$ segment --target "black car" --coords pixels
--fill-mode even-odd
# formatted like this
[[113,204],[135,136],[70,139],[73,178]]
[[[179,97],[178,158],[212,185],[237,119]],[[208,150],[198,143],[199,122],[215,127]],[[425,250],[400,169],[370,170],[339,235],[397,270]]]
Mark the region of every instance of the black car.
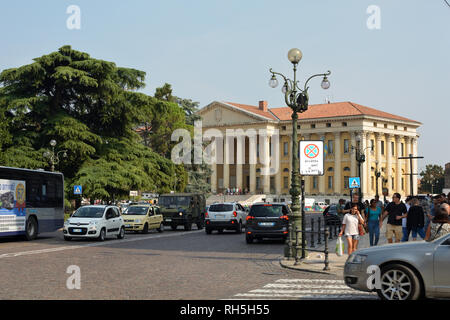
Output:
[[247,243],[252,243],[254,239],[271,238],[279,238],[286,239],[288,235],[288,227],[289,223],[288,218],[290,211],[289,207],[283,203],[259,203],[252,206],[247,217],[246,238]]

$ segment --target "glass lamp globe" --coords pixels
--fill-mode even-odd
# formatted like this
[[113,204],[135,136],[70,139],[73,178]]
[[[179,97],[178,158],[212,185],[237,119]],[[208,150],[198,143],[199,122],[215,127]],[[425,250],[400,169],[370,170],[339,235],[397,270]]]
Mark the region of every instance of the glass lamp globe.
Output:
[[276,88],[278,85],[278,81],[275,76],[276,75],[273,75],[270,80],[269,82],[269,86],[272,88]]
[[287,90],[287,84],[285,83],[282,87],[281,91],[282,91],[283,94],[286,94]]
[[50,144],[53,148],[54,147],[56,146],[56,142],[53,138],[50,142]]
[[321,87],[326,90],[327,89],[330,87],[330,83],[328,79],[326,78],[328,77],[324,77],[322,83],[321,82]]
[[302,53],[299,49],[295,48],[289,50],[288,54],[288,58],[291,63],[295,64],[299,63],[299,62],[302,58]]

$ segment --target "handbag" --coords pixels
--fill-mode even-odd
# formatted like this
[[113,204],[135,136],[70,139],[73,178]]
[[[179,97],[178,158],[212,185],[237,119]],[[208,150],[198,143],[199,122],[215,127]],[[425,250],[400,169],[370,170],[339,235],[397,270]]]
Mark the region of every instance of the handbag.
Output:
[[336,253],[338,256],[342,256],[344,252],[344,242],[343,242],[341,237],[338,237],[336,244]]
[[363,226],[360,222],[358,225],[359,235],[361,236],[365,235],[365,226]]

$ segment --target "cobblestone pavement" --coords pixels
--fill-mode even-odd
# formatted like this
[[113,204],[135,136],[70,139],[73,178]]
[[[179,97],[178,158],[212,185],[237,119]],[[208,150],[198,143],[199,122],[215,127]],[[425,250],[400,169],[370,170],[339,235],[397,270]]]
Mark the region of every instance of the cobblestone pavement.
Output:
[[[280,279],[301,278],[329,279],[333,281],[333,276],[312,274],[281,268],[279,261],[284,249],[284,243],[280,241],[265,241],[249,245],[245,241],[245,235],[232,232],[216,233],[207,236],[204,231],[194,230],[188,233],[182,230],[172,231],[167,230],[163,233],[139,234],[127,234],[124,240],[111,239],[104,242],[85,240],[64,241],[61,232],[41,235],[36,241],[28,242],[18,239],[0,239],[0,272],[3,276],[0,285],[0,299],[203,299],[227,299],[237,294],[257,289]],[[67,273],[68,266],[79,266],[81,274],[81,289],[68,290],[66,283],[72,274]]]

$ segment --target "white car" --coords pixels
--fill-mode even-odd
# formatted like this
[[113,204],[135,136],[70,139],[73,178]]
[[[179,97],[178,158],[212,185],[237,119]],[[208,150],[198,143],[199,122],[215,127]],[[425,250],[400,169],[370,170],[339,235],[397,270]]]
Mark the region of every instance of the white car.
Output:
[[245,209],[238,203],[224,202],[226,203],[216,203],[211,205],[208,209],[205,218],[205,230],[207,234],[211,234],[213,230],[218,230],[219,233],[222,233],[224,229],[233,230],[237,233],[241,233],[243,228],[246,224],[247,213]]
[[123,219],[120,214],[119,208],[115,206],[99,205],[87,205],[79,208],[70,218],[65,221],[63,231],[65,241],[74,238],[94,238],[100,241],[104,241],[107,237],[111,237],[115,236],[120,239],[124,238],[125,230]]

